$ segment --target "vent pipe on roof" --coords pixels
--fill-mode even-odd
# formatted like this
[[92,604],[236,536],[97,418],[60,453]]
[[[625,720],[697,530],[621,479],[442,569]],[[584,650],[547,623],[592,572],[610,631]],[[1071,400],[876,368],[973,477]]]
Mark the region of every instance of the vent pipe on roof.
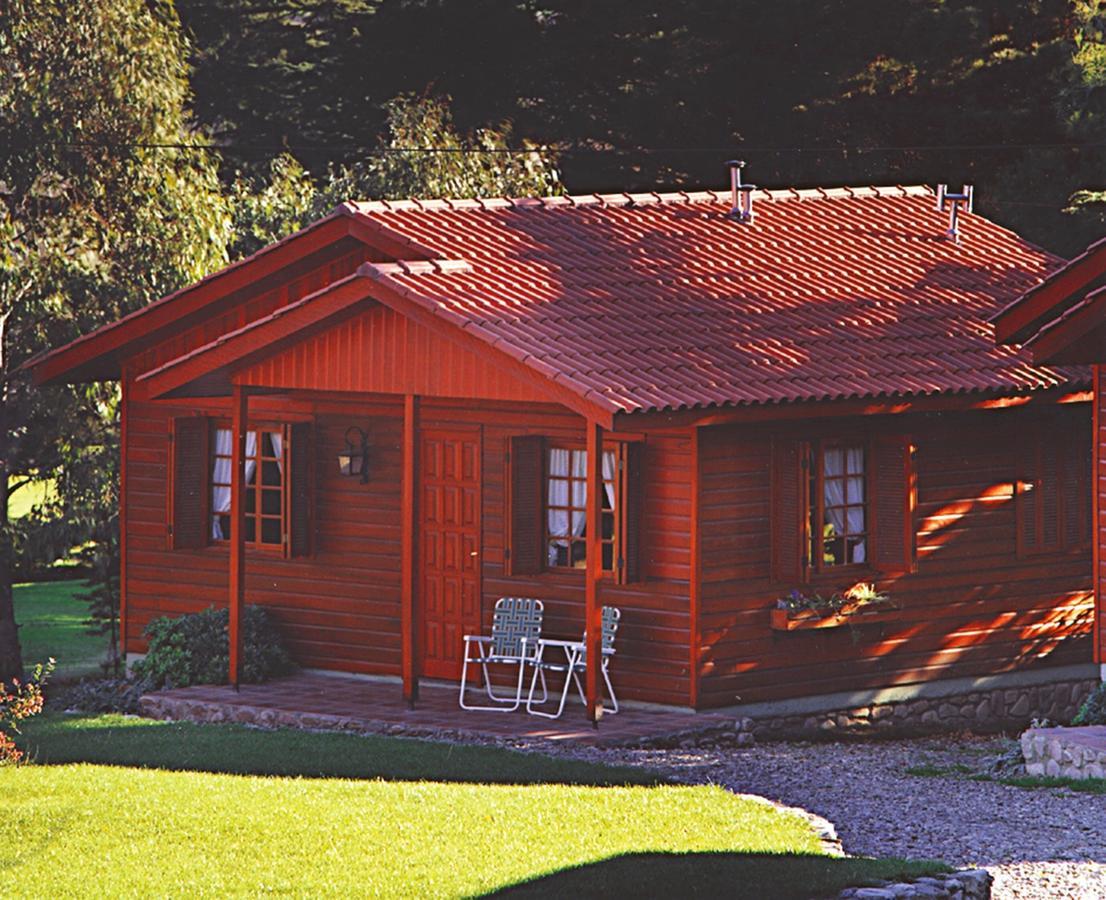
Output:
[[961,193],[950,193],[946,184],[938,184],[937,189],[937,198],[936,207],[938,211],[944,211],[948,205],[950,217],[946,236],[956,244],[960,244],[959,212],[962,207],[969,213],[973,211],[973,185],[963,185]]
[[745,165],[745,161],[731,160],[725,163],[730,172],[732,203],[728,216],[736,221],[745,224],[752,224],[754,217],[752,205],[752,191],[756,189],[756,185],[750,184],[741,184],[741,171]]

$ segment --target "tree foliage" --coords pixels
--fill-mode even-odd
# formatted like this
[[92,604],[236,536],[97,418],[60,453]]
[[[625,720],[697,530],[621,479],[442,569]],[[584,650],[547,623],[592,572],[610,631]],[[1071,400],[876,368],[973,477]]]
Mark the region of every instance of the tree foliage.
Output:
[[18,369],[32,355],[83,334],[224,263],[229,222],[213,156],[177,145],[203,143],[185,112],[189,94],[187,51],[173,7],[167,0],[96,0],[75,4],[54,0],[9,0],[0,19],[0,513],[0,681],[20,672],[21,662],[11,606],[10,571],[13,531],[6,518],[8,476],[65,474],[59,483],[59,505],[70,523],[84,515],[81,504],[106,499],[100,469],[80,464],[80,457],[109,446],[96,437],[116,412],[115,387],[99,385],[37,390]]

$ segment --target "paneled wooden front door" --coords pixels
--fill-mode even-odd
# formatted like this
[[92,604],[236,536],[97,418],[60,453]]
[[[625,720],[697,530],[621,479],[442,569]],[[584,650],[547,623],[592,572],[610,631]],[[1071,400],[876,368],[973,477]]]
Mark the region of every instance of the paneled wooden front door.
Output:
[[479,633],[481,621],[481,444],[479,429],[453,430],[427,429],[422,432],[420,442],[421,493],[419,499],[420,528],[419,559],[422,574],[418,596],[421,637],[421,674],[432,678],[459,679],[463,655],[462,638],[465,633]]

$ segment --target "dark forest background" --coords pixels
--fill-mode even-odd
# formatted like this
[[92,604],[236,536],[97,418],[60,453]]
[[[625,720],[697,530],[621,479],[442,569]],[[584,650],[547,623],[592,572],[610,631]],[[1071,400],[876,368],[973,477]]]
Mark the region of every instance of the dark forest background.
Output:
[[177,0],[178,13],[192,41],[194,114],[221,147],[228,177],[287,149],[317,178],[332,164],[356,162],[377,147],[386,124],[388,101],[400,95],[448,97],[460,130],[508,121],[514,134],[554,149],[563,183],[571,193],[725,184],[722,162],[735,154],[747,160],[750,180],[768,186],[971,181],[977,186],[978,209],[1053,250],[1071,254],[1104,228],[1094,189],[1103,185],[1106,60],[1102,41],[1106,17],[1099,4],[1061,0],[695,0],[521,0]]

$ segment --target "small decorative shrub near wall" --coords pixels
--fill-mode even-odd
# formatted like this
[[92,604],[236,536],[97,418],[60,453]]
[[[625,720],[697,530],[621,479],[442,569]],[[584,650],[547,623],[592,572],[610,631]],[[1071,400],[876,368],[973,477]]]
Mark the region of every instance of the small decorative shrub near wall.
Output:
[[1106,725],[1106,683],[1101,683],[1085,700],[1071,723],[1073,726]]
[[[161,617],[150,622],[145,632],[148,639],[147,656],[133,665],[135,676],[148,682],[153,687],[183,687],[195,684],[223,684],[229,681],[228,609],[209,608],[203,612],[175,617]],[[247,606],[243,609],[242,628],[243,649],[240,676],[242,682],[255,683],[292,671],[295,667],[269,614],[261,607]]]

